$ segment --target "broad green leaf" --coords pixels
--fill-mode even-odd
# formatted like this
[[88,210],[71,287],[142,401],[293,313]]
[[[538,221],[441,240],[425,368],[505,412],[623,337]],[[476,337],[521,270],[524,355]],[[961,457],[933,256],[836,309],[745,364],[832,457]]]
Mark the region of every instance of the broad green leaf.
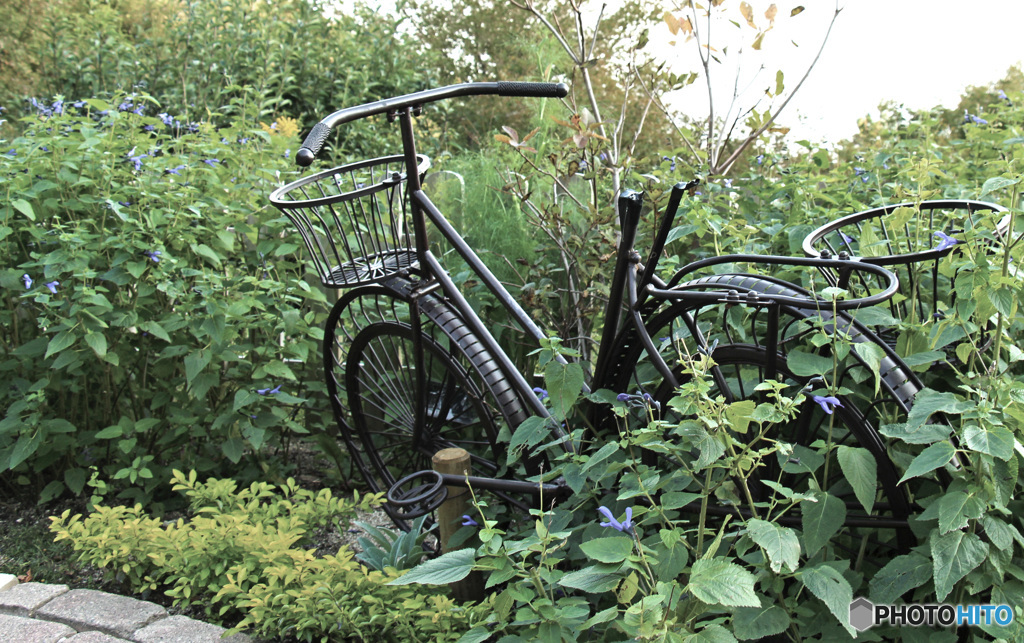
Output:
[[37,220],[31,204],[23,199],[16,199],[11,202],[11,205],[25,216],[32,221]]
[[582,631],[586,631],[599,624],[615,620],[619,615],[619,608],[616,606],[612,606],[595,614],[582,624],[579,629]]
[[936,413],[960,414],[974,407],[973,403],[958,400],[954,394],[947,392],[937,392],[931,389],[925,388],[915,396],[913,406],[907,417],[908,431],[915,431],[928,422],[932,415]]
[[492,636],[491,632],[485,627],[475,627],[465,632],[460,639],[458,639],[457,643],[482,643],[490,639]]
[[604,571],[594,567],[588,567],[565,574],[557,583],[562,586],[590,593],[602,593],[610,591],[618,585],[623,576],[619,573]]
[[521,452],[525,447],[530,448],[538,444],[551,435],[548,423],[551,419],[538,416],[531,416],[522,422],[515,430],[509,443],[507,458],[507,464],[511,465],[520,460]]
[[870,582],[870,599],[876,603],[889,604],[896,602],[903,594],[920,586],[931,580],[933,571],[932,562],[922,554],[914,552],[895,557],[874,575]]
[[588,541],[580,545],[581,550],[591,559],[605,563],[616,563],[623,562],[633,551],[633,539],[626,537],[611,537],[607,538],[599,538]]
[[123,427],[119,425],[112,425],[98,432],[94,438],[103,440],[108,439],[113,439],[122,437],[124,433]]
[[596,465],[601,463],[619,450],[619,443],[616,441],[611,441],[602,446],[597,452],[590,456],[586,463],[581,467],[584,473]]
[[855,631],[850,624],[849,617],[849,608],[853,598],[851,586],[841,573],[834,568],[826,564],[820,564],[812,567],[806,567],[800,572],[799,577],[807,588],[813,595],[822,600],[844,628],[854,637]]
[[64,474],[64,480],[68,488],[73,494],[78,495],[82,493],[86,482],[87,474],[86,470],[80,467],[66,470]]
[[856,497],[867,513],[871,514],[877,491],[877,463],[873,455],[866,449],[857,447],[838,446],[837,457],[844,475],[854,491]]
[[870,342],[857,342],[853,344],[853,348],[857,355],[864,363],[867,367],[869,372],[874,373],[874,391],[876,395],[879,390],[881,378],[881,370],[880,366],[881,360],[885,357],[885,353],[883,349],[874,343]]
[[207,244],[198,244],[192,246],[192,250],[199,255],[211,262],[215,267],[220,268],[222,267],[221,259],[214,250],[212,250]]
[[796,534],[792,529],[770,522],[758,519],[752,519],[747,522],[748,536],[765,551],[769,559],[772,570],[778,574],[784,565],[792,572],[799,567],[800,544]]
[[832,359],[830,358],[798,350],[791,350],[787,356],[787,368],[794,374],[800,376],[811,377],[825,375],[831,373],[834,365]]
[[68,330],[63,330],[55,335],[48,343],[44,359],[65,350],[70,347],[75,343],[76,337],[72,331]]
[[748,427],[752,417],[756,404],[753,400],[739,400],[733,402],[726,406],[725,410],[725,414],[731,429],[738,433],[746,433]]
[[231,438],[222,443],[221,449],[225,456],[233,463],[237,464],[241,459],[244,453],[244,444],[242,440],[238,438]]
[[988,178],[982,186],[981,192],[978,198],[983,199],[992,192],[994,192],[1019,183],[1020,179],[1013,179],[1002,176]]
[[982,563],[987,556],[989,547],[975,534],[962,531],[953,531],[939,536],[933,531],[930,544],[931,548],[936,595],[939,602],[945,600],[957,582]]
[[475,560],[475,550],[471,548],[466,548],[444,554],[438,558],[427,560],[400,577],[389,581],[387,585],[404,585],[416,583],[430,585],[443,585],[462,580],[468,576],[472,570]]
[[790,618],[786,611],[777,605],[770,605],[766,607],[740,607],[734,612],[733,623],[734,633],[739,640],[757,640],[779,634],[786,630],[790,624]]
[[938,502],[939,514],[938,524],[940,533],[944,533],[965,528],[971,519],[978,519],[984,513],[985,504],[974,495],[968,494],[962,491],[958,491],[944,494]]
[[1010,551],[1014,540],[1024,543],[1024,537],[1016,527],[991,514],[985,514],[980,516],[980,523],[989,541],[998,549],[1002,551]]
[[900,485],[907,480],[923,475],[944,466],[950,462],[955,454],[956,450],[949,441],[942,441],[925,448],[911,463],[906,472],[899,482]]
[[682,639],[683,643],[736,643],[736,638],[727,629],[720,625],[716,624],[709,624],[699,631]]
[[721,605],[731,607],[759,607],[760,603],[754,590],[756,577],[739,565],[718,558],[696,560],[693,564],[687,590],[700,600],[709,605]]
[[815,502],[808,500],[802,501],[800,505],[802,516],[803,541],[807,557],[814,556],[838,531],[843,526],[846,516],[846,506],[840,499],[821,491],[814,491]]
[[987,293],[990,300],[997,311],[1007,317],[1013,316],[1016,308],[1016,298],[1014,292],[1005,286],[997,289],[988,291]]
[[584,374],[581,366],[577,363],[563,364],[551,360],[545,368],[545,384],[551,400],[552,414],[559,419],[565,419],[580,395],[584,384]]
[[105,335],[101,333],[90,333],[85,334],[85,342],[94,352],[98,357],[103,358],[107,353],[107,341]]
[[186,375],[186,380],[190,388],[193,381],[206,367],[210,363],[212,356],[211,351],[202,350],[195,351],[186,356],[184,360]]
[[881,426],[879,431],[883,436],[904,441],[909,444],[931,444],[948,438],[952,431],[952,427],[947,424],[924,424],[911,431],[906,423],[890,424]]
[[970,425],[964,430],[964,435],[967,446],[974,451],[984,453],[1005,461],[1013,456],[1014,442],[1013,433],[1005,427],[997,426],[983,428],[976,425]]
[[26,460],[36,453],[43,440],[43,432],[39,430],[35,430],[31,434],[25,433],[21,435],[13,447],[8,464],[8,468],[12,470]]

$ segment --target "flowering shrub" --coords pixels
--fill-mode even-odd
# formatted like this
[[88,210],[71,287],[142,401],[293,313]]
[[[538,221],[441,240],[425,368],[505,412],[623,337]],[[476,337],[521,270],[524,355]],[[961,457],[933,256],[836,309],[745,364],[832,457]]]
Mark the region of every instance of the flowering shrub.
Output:
[[187,125],[154,114],[149,96],[138,95],[64,103],[22,120],[23,135],[2,142],[8,153],[0,155],[4,197],[0,210],[0,294],[0,334],[5,350],[0,359],[5,384],[0,390],[0,477],[23,484],[42,482],[44,500],[67,489],[80,494],[92,466],[106,479],[135,484],[134,498],[146,498],[174,467],[215,471],[228,462],[241,477],[257,472],[268,446],[282,446],[320,419],[304,413],[306,396],[321,383],[314,367],[319,321],[325,299],[321,290],[305,283],[296,244],[280,241],[289,228],[264,199],[284,171],[292,171],[286,155],[299,141],[266,132],[245,118],[217,130],[205,122]]

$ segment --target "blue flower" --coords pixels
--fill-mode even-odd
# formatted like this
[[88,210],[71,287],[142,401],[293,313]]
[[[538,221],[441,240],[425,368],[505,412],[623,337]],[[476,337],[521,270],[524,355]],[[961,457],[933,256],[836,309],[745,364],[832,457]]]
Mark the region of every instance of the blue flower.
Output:
[[161,113],[157,115],[166,126],[173,126],[174,122],[174,118],[166,113]]
[[210,158],[212,159],[207,159],[203,160],[203,163],[205,163],[213,168],[216,164],[220,163],[220,160],[215,158]]
[[33,281],[27,273],[23,275],[22,279],[25,285],[25,289],[30,289],[33,283]]
[[538,396],[538,399],[542,401],[548,397],[548,392],[544,389],[539,387],[535,387],[531,390]]
[[608,508],[604,506],[600,506],[598,510],[607,520],[607,522],[601,522],[599,526],[606,527],[611,527],[621,532],[628,533],[632,533],[634,525],[632,521],[632,508],[626,508],[626,519],[621,523],[616,519]]
[[129,207],[133,204],[129,201],[119,201],[118,204],[124,207]]
[[842,231],[837,231],[843,243],[849,246],[856,240],[850,236]]
[[272,389],[271,388],[259,389],[255,392],[262,396],[275,394],[279,392],[282,385],[279,385]]
[[7,155],[12,157],[17,156],[17,152],[16,149],[12,148],[13,149],[8,150]]
[[1001,100],[1007,100],[1008,98],[1004,91],[1000,89],[1000,90],[997,91],[997,97]]
[[988,121],[975,115],[969,113],[966,108],[964,111],[964,123],[971,122],[975,124],[984,125],[988,124]]
[[284,158],[286,158],[286,159],[290,157],[290,149],[288,149],[284,154]]
[[762,154],[756,157],[757,164],[759,165],[763,164],[764,158],[766,157]]
[[836,397],[832,396],[822,397],[824,396],[813,396],[812,401],[820,405],[826,414],[832,415],[834,411],[835,407],[844,408],[840,401]]
[[147,154],[143,154],[135,156],[134,153],[137,147],[133,147],[131,151],[128,152],[127,156],[129,161],[133,163],[135,171],[140,171],[142,166],[142,159],[149,157]]
[[177,166],[174,168],[165,169],[165,173],[172,174],[180,176],[180,170],[184,169],[188,166],[184,165],[185,164]]
[[943,232],[939,231],[934,233],[933,236],[941,239],[935,249],[940,251],[945,250],[959,243],[959,241]]
[[633,396],[627,393],[621,393],[617,395],[616,399],[621,402],[625,402],[630,400]]
[[45,284],[44,285],[50,290],[52,294],[57,294],[57,286],[59,286],[59,281],[52,281]]
[[463,515],[462,526],[479,526],[477,522],[468,515]]
[[144,255],[149,258],[155,263],[161,262],[160,261],[159,255],[161,255],[161,251],[152,251],[148,250],[143,252]]

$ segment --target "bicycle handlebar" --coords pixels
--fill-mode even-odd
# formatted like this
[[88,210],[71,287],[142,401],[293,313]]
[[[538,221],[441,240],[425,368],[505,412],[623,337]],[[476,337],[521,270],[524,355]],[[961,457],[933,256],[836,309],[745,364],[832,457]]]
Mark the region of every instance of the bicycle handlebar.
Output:
[[563,83],[546,83],[507,81],[456,84],[386,99],[366,104],[342,109],[331,114],[316,124],[304,141],[296,156],[296,163],[304,167],[309,166],[320,152],[335,126],[374,115],[455,97],[481,95],[494,95],[510,97],[539,97],[562,98],[568,94],[568,86]]

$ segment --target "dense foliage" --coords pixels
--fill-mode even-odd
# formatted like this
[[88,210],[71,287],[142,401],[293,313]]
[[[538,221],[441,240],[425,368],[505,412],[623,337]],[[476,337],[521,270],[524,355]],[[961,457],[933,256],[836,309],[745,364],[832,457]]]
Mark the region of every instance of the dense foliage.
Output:
[[[115,566],[136,589],[166,589],[181,602],[211,599],[236,610],[246,628],[311,639],[376,634],[488,640],[746,640],[777,633],[798,641],[850,638],[849,600],[1008,604],[1017,616],[1010,628],[981,627],[974,635],[1014,639],[1024,621],[1024,526],[1019,496],[1024,410],[1019,217],[1024,105],[1019,69],[992,87],[970,88],[957,108],[908,112],[893,106],[836,151],[781,136],[725,139],[733,124],[713,116],[676,119],[669,150],[636,144],[669,135],[654,89],[693,82],[642,67],[642,36],[627,46],[619,26],[664,22],[694,39],[693,2],[660,16],[637,9],[590,29],[578,8],[529,2],[500,16],[514,36],[488,33],[487,50],[474,58],[442,50],[447,38],[468,42],[495,4],[467,0],[456,20],[433,12],[421,31],[427,52],[364,10],[328,19],[317,2],[167,1],[29,3],[0,10],[0,48],[22,37],[24,55],[0,58],[7,122],[0,123],[1,372],[0,484],[39,490],[43,499],[107,489],[147,505],[111,509],[94,496],[91,515],[58,519],[57,528],[89,561]],[[541,325],[559,337],[534,351],[450,252],[444,257],[454,276],[526,372],[544,373],[550,408],[589,448],[582,455],[547,454],[553,469],[575,492],[569,503],[515,522],[480,501],[477,531],[460,549],[396,577],[384,561],[418,562],[419,537],[377,538],[370,559],[386,571],[366,572],[346,549],[325,558],[294,548],[314,522],[350,508],[285,486],[281,500],[267,484],[239,492],[229,480],[202,484],[173,472],[284,480],[290,465],[279,457],[308,432],[331,453],[317,346],[329,298],[308,280],[296,238],[264,197],[293,174],[291,159],[305,126],[332,109],[418,89],[437,78],[466,81],[498,69],[573,82],[570,101],[522,101],[506,112],[458,104],[426,110],[418,131],[437,168],[461,173],[438,201]],[[787,378],[762,384],[759,397],[724,402],[709,374],[713,351],[678,350],[683,390],[657,401],[623,390],[579,394],[594,356],[616,243],[614,195],[623,187],[646,192],[638,249],[644,250],[665,207],[669,185],[698,175],[704,182],[684,203],[660,266],[667,276],[688,261],[733,252],[799,255],[805,234],[839,215],[897,202],[911,204],[893,214],[916,248],[933,248],[935,232],[957,236],[957,251],[906,283],[932,283],[929,314],[899,317],[883,307],[859,313],[924,381],[912,414],[900,414],[879,400],[880,349],[823,323],[803,322],[806,344],[787,354]],[[878,464],[862,444],[791,443],[772,432],[811,406],[832,417],[842,399],[871,410],[898,475],[918,507],[910,545],[887,551],[891,534],[868,534],[843,525],[847,496],[868,511],[878,503]],[[941,198],[981,198],[1007,207],[1009,216],[972,216],[931,229],[915,205]],[[484,572],[494,596],[467,608],[402,585],[447,583],[474,570]],[[378,156],[391,129],[382,118],[347,127],[335,140],[336,156]],[[714,2],[707,11],[760,39],[776,18],[774,5],[755,16],[747,3]],[[758,505],[746,481],[773,461],[801,475]],[[193,501],[190,520],[161,526],[162,481],[172,477]],[[549,447],[545,422],[533,417],[510,433],[509,459]],[[611,404],[620,422],[605,435],[588,434],[574,404]],[[748,265],[719,268],[762,271],[837,298],[813,271]],[[711,327],[726,343],[743,341],[751,311],[734,305]],[[952,641],[952,631],[877,629],[868,635]],[[751,517],[722,519],[707,509],[720,502],[749,506]],[[862,230],[845,242],[867,256],[878,239]],[[629,61],[584,55],[595,48],[633,51]],[[754,132],[778,113],[754,113],[747,125]],[[580,361],[564,367],[550,359],[558,350]],[[440,70],[419,72],[421,54]],[[579,48],[563,28],[578,24]],[[450,135],[460,121],[472,135]],[[202,541],[203,556],[184,555]]]

